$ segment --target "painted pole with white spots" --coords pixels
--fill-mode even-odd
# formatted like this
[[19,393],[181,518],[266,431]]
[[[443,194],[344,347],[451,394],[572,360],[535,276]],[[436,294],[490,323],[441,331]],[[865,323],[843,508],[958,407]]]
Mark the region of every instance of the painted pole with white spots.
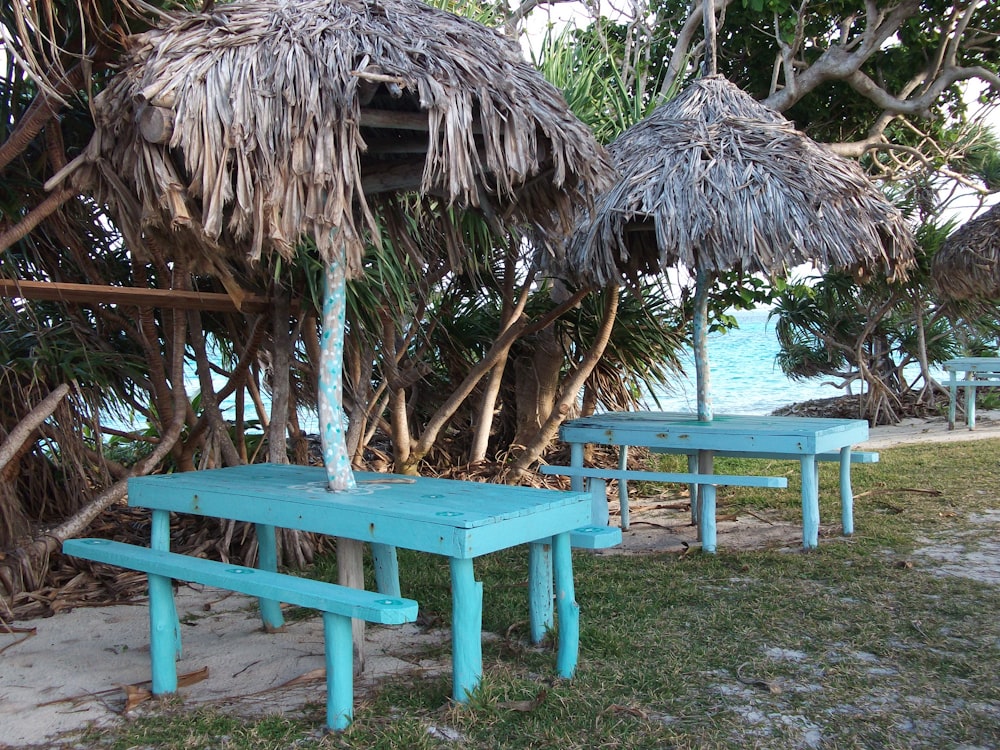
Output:
[[332,491],[354,489],[356,485],[347,450],[343,398],[343,359],[346,317],[346,280],[345,271],[346,259],[342,258],[338,261],[327,264],[325,268],[319,387],[319,413],[322,449],[329,487]]

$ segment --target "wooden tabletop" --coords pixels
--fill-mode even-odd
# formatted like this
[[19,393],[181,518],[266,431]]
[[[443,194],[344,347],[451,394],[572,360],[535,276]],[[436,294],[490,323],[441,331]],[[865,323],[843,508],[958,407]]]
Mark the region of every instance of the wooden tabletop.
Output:
[[462,558],[473,557],[572,530],[590,523],[590,494],[467,481],[356,472],[357,490],[328,492],[325,468],[270,464],[257,464],[237,467],[133,478],[129,480],[129,505],[231,519],[310,531]]
[[561,437],[565,442],[654,447],[739,451],[748,453],[764,451],[809,454],[817,454],[864,442],[868,437],[868,425],[866,420],[780,416],[718,415],[710,422],[700,422],[695,414],[684,412],[656,412],[636,411],[604,413],[568,421],[561,427]]

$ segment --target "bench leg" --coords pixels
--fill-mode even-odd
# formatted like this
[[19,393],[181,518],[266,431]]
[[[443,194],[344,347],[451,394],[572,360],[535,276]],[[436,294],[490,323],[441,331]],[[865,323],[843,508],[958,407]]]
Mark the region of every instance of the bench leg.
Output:
[[575,591],[572,566],[572,555],[569,533],[561,533],[552,538],[558,620],[558,635],[559,641],[557,659],[557,672],[561,677],[570,678],[574,674],[578,658],[579,644],[579,606],[575,599]]
[[[174,655],[173,660],[181,658],[182,652],[182,646],[179,619],[176,612],[176,607],[172,592],[172,584],[168,582],[168,596],[159,598],[158,606],[162,608],[161,619],[161,626],[166,627],[165,623],[172,619],[172,632]],[[166,551],[170,550],[170,512],[163,510],[153,510],[151,520],[151,548]]]
[[343,730],[351,723],[353,716],[353,650],[351,617],[324,612],[323,617],[325,644],[325,660],[327,691],[327,726],[332,730]]
[[547,631],[554,627],[552,549],[550,539],[529,543],[529,617],[531,642],[536,644],[542,641]]
[[452,619],[453,659],[453,699],[459,703],[466,703],[480,683],[482,672],[482,618],[483,584],[475,580],[472,558],[450,558],[453,614]]
[[818,546],[819,509],[818,494],[818,465],[815,455],[804,455],[800,460],[801,470],[803,529],[803,548],[812,549]]
[[[276,534],[274,526],[263,524],[255,524],[258,547],[258,568],[265,571],[277,572],[277,557]],[[279,601],[260,598],[258,602],[264,630],[268,632],[277,632],[285,625]]]
[[700,496],[699,509],[699,534],[701,538],[703,552],[715,554],[717,545],[716,510],[716,485],[704,484],[697,487],[696,494]]
[[396,548],[392,545],[372,543],[371,547],[377,591],[388,596],[397,598],[401,597],[397,555]]
[[854,530],[853,513],[853,491],[851,483],[851,446],[844,446],[840,452],[840,485],[841,499],[842,533],[846,535],[852,535]]
[[177,620],[171,578],[148,573],[152,687],[153,695],[171,694],[177,691],[176,660],[179,648],[177,638]]
[[[620,508],[620,526],[623,531],[629,530],[629,502],[627,482],[625,479],[618,479],[618,489]],[[628,446],[622,445],[619,449],[619,463],[618,468],[623,471],[627,471]],[[594,518],[594,525],[601,525],[596,522]]]
[[966,403],[967,425],[969,430],[975,430],[976,408],[976,386],[966,386]]

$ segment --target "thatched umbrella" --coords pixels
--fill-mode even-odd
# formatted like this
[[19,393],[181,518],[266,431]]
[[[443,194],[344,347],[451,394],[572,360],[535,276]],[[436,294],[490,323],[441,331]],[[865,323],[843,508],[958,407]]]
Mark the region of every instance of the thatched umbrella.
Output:
[[526,63],[514,42],[481,25],[412,0],[257,0],[215,6],[213,13],[177,13],[156,30],[128,38],[122,68],[93,104],[97,131],[84,153],[50,184],[72,175],[73,183],[108,203],[135,251],[152,234],[169,233],[173,251],[193,266],[219,272],[227,258],[255,260],[270,252],[289,258],[300,239],[311,238],[327,267],[320,410],[326,464],[332,489],[351,488],[354,483],[344,440],[340,397],[345,279],[360,274],[363,248],[386,231],[405,248],[402,194],[419,196],[441,219],[441,233],[454,232],[446,208],[477,209],[495,225],[505,222],[553,233],[571,228],[574,204],[598,185],[608,169],[607,157],[586,128],[570,114],[562,96]]
[[568,249],[569,265],[598,283],[683,266],[696,276],[694,336],[699,419],[712,420],[706,347],[708,290],[714,273],[730,269],[773,275],[801,263],[852,268],[883,266],[891,273],[903,271],[912,261],[913,240],[901,214],[856,166],[800,133],[778,113],[761,104],[721,76],[698,78],[676,97],[622,135],[608,148],[621,176],[614,186],[596,199],[591,217],[576,233]]
[[1000,300],[1000,202],[984,213],[962,225],[947,238],[932,260],[932,280],[935,287],[942,295],[957,300]]

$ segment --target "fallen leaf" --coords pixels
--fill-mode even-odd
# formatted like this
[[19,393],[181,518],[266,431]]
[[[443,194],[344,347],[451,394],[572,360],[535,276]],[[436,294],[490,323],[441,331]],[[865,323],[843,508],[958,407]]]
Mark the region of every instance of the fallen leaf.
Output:
[[737,680],[741,683],[750,686],[764,689],[773,694],[780,694],[782,691],[781,687],[775,682],[753,677],[746,677],[742,674],[742,670],[749,664],[742,664],[737,668],[736,673]]
[[326,669],[321,667],[310,671],[296,677],[284,683],[280,687],[289,687],[300,684],[318,681],[325,680],[326,676]]
[[537,693],[535,697],[529,700],[519,701],[507,701],[498,703],[498,707],[507,710],[521,712],[530,712],[534,710],[544,702],[547,696],[547,691],[544,688]]
[[209,677],[209,668],[207,666],[194,671],[179,675],[177,681],[179,687],[186,687],[202,681]]
[[139,705],[153,697],[151,691],[138,685],[125,685],[124,688],[126,700],[123,713],[127,713]]
[[4,622],[3,627],[4,632],[12,633],[25,633],[24,637],[18,639],[8,644],[2,648],[0,648],[0,654],[4,653],[7,650],[27,640],[36,635],[37,631],[35,627],[27,628],[19,628],[10,626],[5,623]]
[[612,704],[607,708],[606,712],[627,714],[644,720],[647,719],[647,715],[645,711],[634,707],[617,704]]

